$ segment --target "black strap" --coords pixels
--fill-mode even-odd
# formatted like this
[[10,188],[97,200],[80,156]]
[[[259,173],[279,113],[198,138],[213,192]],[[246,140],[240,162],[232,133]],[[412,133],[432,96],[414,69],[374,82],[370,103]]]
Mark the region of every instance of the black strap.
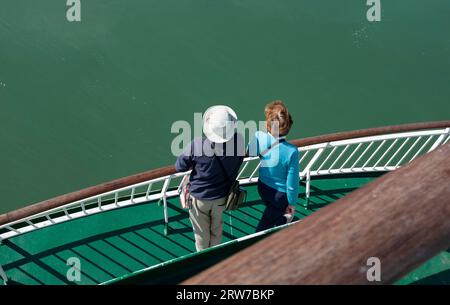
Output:
[[268,153],[271,149],[275,147],[281,143],[287,141],[284,138],[282,139],[278,139],[270,146],[261,153],[258,155],[261,159],[262,157],[262,156]]
[[[215,151],[213,148],[214,154],[214,158],[218,160],[220,166],[226,179],[228,184],[229,184],[227,190],[228,188],[228,194],[231,190],[232,185],[232,182],[229,177],[223,164],[220,158],[216,156]],[[219,206],[225,206],[227,204],[227,200],[221,205]]]
[[[225,177],[228,183],[232,182],[231,181],[223,164],[220,158],[219,159],[215,153],[215,143],[210,143],[212,144],[211,147],[212,148],[214,157],[217,159]],[[260,158],[269,151],[281,143],[286,141],[284,138],[283,139],[279,139],[275,142],[269,147],[260,154],[259,155]]]

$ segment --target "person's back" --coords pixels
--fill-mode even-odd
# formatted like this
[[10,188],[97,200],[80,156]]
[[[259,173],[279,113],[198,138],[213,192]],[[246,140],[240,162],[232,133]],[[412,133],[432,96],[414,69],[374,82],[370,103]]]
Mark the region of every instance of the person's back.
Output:
[[198,199],[213,200],[221,198],[227,195],[231,185],[231,181],[236,179],[239,169],[243,161],[243,139],[240,134],[235,133],[234,137],[230,140],[224,143],[215,143],[205,137],[201,138],[195,138],[190,144],[183,154],[177,160],[175,166],[178,172],[186,171],[192,168],[189,191],[191,195]]
[[259,169],[259,180],[266,185],[278,191],[287,193],[289,202],[295,202],[298,191],[298,184],[299,182],[297,177],[299,173],[298,156],[298,148],[290,143],[286,141],[284,137],[277,139],[269,133],[259,131],[255,133],[254,139],[249,145],[249,155],[257,156],[272,146],[276,145],[273,149],[269,149],[261,158],[261,165]]
[[222,237],[222,213],[225,208],[226,199],[230,191],[231,185],[236,178],[244,156],[243,138],[235,132],[237,117],[231,108],[224,106],[213,106],[206,111],[204,116],[203,131],[206,137],[194,139],[178,158],[175,165],[177,172],[192,170],[190,175],[189,198],[190,202],[189,213],[194,233],[197,251],[220,244]]
[[263,216],[257,227],[257,231],[268,229],[272,227],[284,224],[292,220],[298,195],[299,187],[299,155],[297,147],[287,142],[285,138],[289,132],[293,122],[292,118],[284,104],[280,101],[274,101],[266,106],[265,110],[266,122],[268,133],[259,131],[255,133],[255,136],[248,146],[248,154],[251,156],[259,156],[261,159],[261,164],[259,170],[258,191],[262,199],[266,206]]

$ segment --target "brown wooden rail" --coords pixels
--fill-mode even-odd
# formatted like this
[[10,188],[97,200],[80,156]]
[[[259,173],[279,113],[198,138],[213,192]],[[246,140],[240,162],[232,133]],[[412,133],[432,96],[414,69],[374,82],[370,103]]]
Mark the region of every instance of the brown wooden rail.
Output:
[[[185,284],[350,284],[393,283],[440,252],[450,248],[450,142],[395,171],[389,173],[343,198],[307,217],[302,221],[272,235],[184,282]],[[367,278],[368,260],[372,256],[380,259],[381,282],[369,282]]]
[[[108,182],[63,195],[50,199],[1,215],[0,216],[0,225],[1,225],[27,217],[76,201],[138,183],[175,173],[174,165],[156,169],[121,178]],[[295,145],[299,147],[332,141],[368,136],[401,132],[431,129],[450,127],[450,121],[439,121],[433,122],[408,124],[375,128],[351,131],[313,137],[290,141]]]

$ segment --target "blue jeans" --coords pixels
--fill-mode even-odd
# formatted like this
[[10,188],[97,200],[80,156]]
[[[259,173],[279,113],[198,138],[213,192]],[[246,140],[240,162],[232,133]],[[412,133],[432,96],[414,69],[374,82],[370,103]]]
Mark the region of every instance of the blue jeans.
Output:
[[268,186],[262,182],[258,182],[258,192],[266,206],[265,210],[256,230],[257,232],[272,228],[276,226],[282,225],[287,223],[287,219],[284,216],[286,209],[288,206],[288,200],[286,192],[281,192]]

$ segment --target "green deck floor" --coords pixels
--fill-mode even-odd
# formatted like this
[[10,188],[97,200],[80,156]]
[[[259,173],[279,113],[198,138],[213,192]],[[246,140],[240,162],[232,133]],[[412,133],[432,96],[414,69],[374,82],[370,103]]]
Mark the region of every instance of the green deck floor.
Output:
[[[164,235],[163,207],[154,202],[114,210],[74,220],[32,232],[4,241],[0,246],[0,263],[13,284],[100,284],[164,262],[186,256],[192,259],[183,260],[187,264],[194,259],[200,260],[202,256],[190,255],[195,252],[193,235],[187,211],[180,209],[178,200],[174,198],[168,201],[170,228],[168,236]],[[301,219],[320,208],[332,202],[373,179],[369,177],[354,177],[342,179],[320,179],[312,182],[309,210],[300,205],[306,202],[304,196],[299,197],[296,215],[296,219]],[[254,185],[248,188],[248,201],[246,206],[237,211],[224,213],[224,222],[223,243],[254,233],[264,208]],[[81,282],[68,282],[66,275],[68,268],[66,261],[71,257],[78,257],[81,263]],[[141,281],[148,283],[161,282],[157,277],[170,272],[177,273],[176,264],[172,268],[166,266],[158,272],[154,272]],[[411,275],[402,282],[408,284],[430,275],[430,267]],[[432,263],[434,272],[444,272],[448,266],[448,253],[443,253],[447,256],[436,259],[447,259],[446,264]],[[218,250],[225,256],[239,250],[237,247],[224,247]],[[162,282],[170,283],[175,281],[173,276]],[[304,185],[301,185],[301,194],[304,194]],[[184,275],[190,276],[193,272]]]

